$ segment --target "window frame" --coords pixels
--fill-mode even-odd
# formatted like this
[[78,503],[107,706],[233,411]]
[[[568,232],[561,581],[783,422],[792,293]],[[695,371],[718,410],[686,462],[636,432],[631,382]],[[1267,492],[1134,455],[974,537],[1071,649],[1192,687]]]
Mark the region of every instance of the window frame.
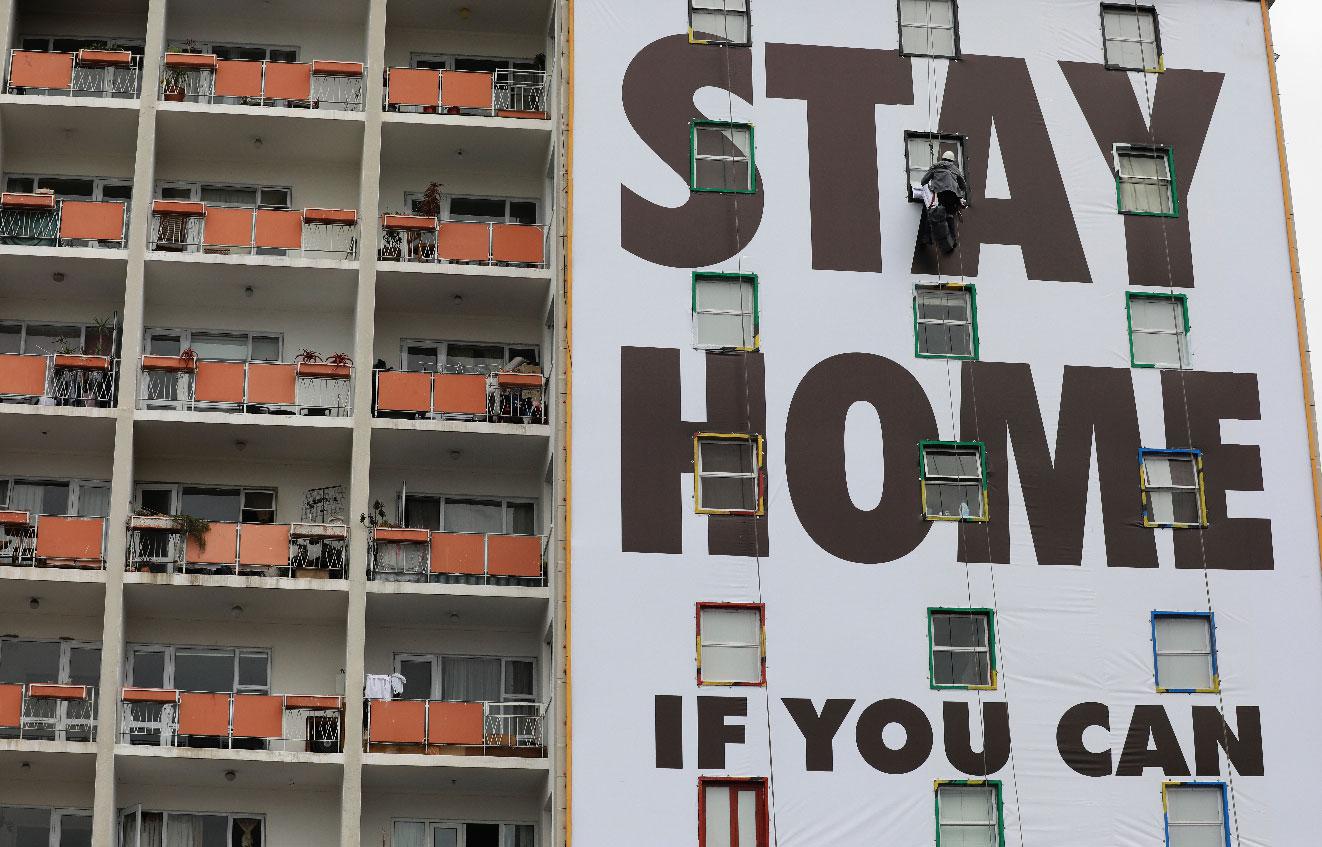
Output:
[[[206,336],[223,336],[246,337],[247,341],[246,359],[214,359],[198,357],[198,361],[208,361],[238,363],[238,362],[285,363],[286,349],[284,332],[251,331],[216,329],[185,329],[166,327],[144,327],[143,338],[143,353],[149,355],[152,337],[158,335],[178,335],[181,349],[192,349],[194,333]],[[256,337],[275,339],[279,346],[279,357],[273,360],[253,358],[253,342]]]
[[[980,348],[977,312],[976,285],[971,283],[917,283],[914,287],[914,292],[912,301],[914,325],[914,341],[915,357],[921,359],[940,359],[964,361],[980,361]],[[918,303],[920,291],[941,291],[966,293],[968,297],[970,318],[968,322],[959,322],[923,320],[919,317]],[[921,335],[919,328],[922,323],[949,325],[967,325],[971,334],[970,355],[961,355],[925,353],[921,350]]]
[[[1169,370],[1184,370],[1190,367],[1191,351],[1189,347],[1189,338],[1191,331],[1191,325],[1189,317],[1188,296],[1182,293],[1171,294],[1158,292],[1126,291],[1126,313],[1129,338],[1130,362],[1132,368],[1145,368]],[[1135,332],[1132,314],[1132,304],[1135,299],[1146,299],[1178,302],[1181,308],[1183,324],[1182,362],[1175,366],[1158,363],[1139,362],[1136,357],[1134,341]],[[1139,330],[1140,334],[1157,335],[1166,335],[1170,333]]]
[[[1139,462],[1143,526],[1149,528],[1188,529],[1198,529],[1207,527],[1208,523],[1203,460],[1202,451],[1190,448],[1179,449],[1159,448],[1141,448],[1139,452]],[[1151,509],[1151,499],[1149,495],[1155,491],[1189,490],[1182,487],[1161,487],[1151,488],[1148,482],[1146,460],[1147,456],[1188,459],[1193,459],[1195,471],[1195,489],[1198,497],[1199,515],[1199,523],[1163,522],[1155,521],[1150,517]]]
[[[981,691],[997,690],[999,681],[996,654],[995,625],[995,613],[992,608],[928,607],[927,613],[927,627],[929,666],[929,686],[931,690],[958,690]],[[934,626],[935,617],[940,614],[961,615],[979,615],[986,619],[986,650],[988,657],[990,683],[985,685],[942,684],[935,680],[935,654],[938,648],[935,643]],[[975,648],[943,648],[943,652],[980,652]]]
[[[980,441],[958,441],[924,440],[919,442],[919,472],[922,512],[925,520],[933,521],[990,522],[989,486],[985,444]],[[978,453],[981,479],[981,488],[982,513],[979,517],[971,515],[967,517],[935,515],[930,513],[927,504],[927,493],[926,452],[928,448],[957,449],[976,449]]]
[[[696,678],[698,686],[707,687],[765,687],[767,682],[766,667],[766,608],[764,603],[715,602],[698,602],[695,607],[696,643]],[[704,643],[702,631],[702,615],[706,609],[756,611],[758,615],[759,680],[753,682],[741,681],[729,681],[704,679],[702,653]]]
[[[692,278],[691,316],[693,324],[694,349],[715,352],[725,351],[734,352],[755,352],[760,349],[760,312],[758,275],[750,273],[709,272],[693,271]],[[734,347],[701,344],[698,335],[698,314],[744,314],[724,311],[698,310],[698,288],[701,281],[713,280],[747,282],[752,285],[752,345],[745,347]]]
[[[769,847],[770,841],[769,833],[768,796],[768,780],[763,777],[700,776],[698,780],[698,847],[707,847],[706,816],[706,788],[715,786],[727,788],[731,793],[750,790],[754,792],[756,800],[756,817],[753,845],[744,844],[741,838],[738,847]],[[737,803],[733,803],[730,808],[737,809]],[[728,843],[736,843],[731,838]],[[732,829],[731,836],[736,833]]]
[[[0,319],[0,327],[18,327],[19,355],[54,355],[50,353],[44,353],[27,350],[29,329],[33,327],[52,326],[78,327],[80,331],[77,339],[65,338],[72,348],[76,340],[78,350],[86,350],[90,336],[95,336],[98,330],[97,324],[76,321],[68,322],[22,319],[18,318]],[[86,354],[89,355],[107,355],[114,359],[118,355],[119,327],[114,325],[110,328],[111,344],[111,352],[107,354]]]
[[[446,660],[496,660],[501,662],[500,700],[485,702],[540,704],[541,698],[542,680],[540,674],[540,660],[535,656],[487,655],[464,653],[412,653],[394,652],[392,656],[393,673],[400,673],[403,662],[429,662],[431,666],[431,689],[428,700],[439,702],[474,702],[447,699],[443,686],[444,674],[443,665]],[[531,695],[510,694],[510,665],[514,663],[527,663],[531,665],[533,690]]]
[[[745,8],[742,13],[744,18],[744,27],[746,34],[746,40],[742,41],[701,39],[695,38],[694,22],[694,11],[693,0],[688,0],[688,22],[687,31],[689,44],[728,47],[751,47],[753,41],[752,24],[752,0],[744,0]],[[727,15],[732,13],[727,9],[722,9],[723,13]]]
[[[236,523],[247,523],[258,524],[262,522],[241,520],[245,511],[271,511],[272,519],[267,525],[277,524],[279,512],[278,488],[274,486],[213,484],[189,482],[185,483],[140,481],[135,483],[133,494],[134,509],[141,508],[142,495],[145,490],[158,491],[170,490],[172,513],[181,513],[183,491],[185,487],[194,488],[217,489],[234,492],[238,497],[239,519]],[[271,494],[273,507],[269,510],[246,506],[247,497],[249,493],[260,494]]]
[[967,160],[967,135],[956,133],[917,131],[907,130],[903,133],[904,141],[905,169],[905,197],[908,202],[918,203],[923,201],[919,198],[914,196],[913,192],[916,187],[911,178],[911,173],[913,169],[909,146],[911,141],[916,139],[935,140],[939,146],[945,143],[953,143],[957,145],[957,163],[961,173],[966,173],[965,164]]
[[539,537],[540,533],[535,532],[530,536],[526,536],[513,532],[514,515],[512,506],[518,504],[530,504],[533,508],[533,523],[535,528],[540,527],[539,499],[534,497],[523,497],[499,495],[414,492],[402,490],[396,500],[402,499],[404,510],[399,516],[399,523],[405,526],[404,516],[407,512],[408,499],[437,500],[440,528],[433,531],[448,533],[455,533],[459,531],[445,529],[446,520],[445,507],[448,500],[478,500],[499,501],[501,505],[503,531],[498,534],[523,537]]
[[407,372],[425,372],[423,371],[413,371],[408,363],[409,355],[407,350],[411,347],[437,347],[438,369],[430,372],[444,374],[443,365],[450,360],[449,349],[451,345],[461,346],[468,345],[474,346],[503,347],[505,356],[500,367],[504,367],[513,357],[513,349],[531,349],[537,354],[537,364],[541,364],[543,357],[542,344],[537,342],[474,341],[457,339],[443,340],[414,338],[401,338],[399,349],[400,370]]
[[[1141,217],[1180,218],[1181,212],[1178,184],[1173,147],[1159,144],[1143,144],[1115,143],[1112,149],[1112,163],[1116,184],[1117,212],[1122,215]],[[1156,212],[1125,210],[1123,200],[1123,187],[1127,179],[1122,175],[1121,160],[1122,155],[1139,155],[1151,158],[1164,158],[1170,183],[1169,188],[1172,212]]]
[[[958,60],[962,59],[958,0],[950,0],[952,16],[953,55],[909,52],[904,49],[904,36],[905,26],[903,22],[902,0],[897,0],[896,5],[897,14],[898,48],[899,55],[903,57]],[[931,27],[926,27],[929,31]]]
[[105,199],[104,190],[109,187],[128,187],[131,193],[133,182],[132,178],[122,178],[116,177],[25,172],[5,172],[4,177],[5,191],[17,191],[20,186],[10,187],[10,180],[32,180],[32,190],[38,189],[41,180],[86,180],[92,182],[92,193],[90,197],[56,194],[57,199],[74,199],[95,202],[121,202],[128,204],[129,200],[118,198]]
[[[290,185],[258,184],[212,181],[158,180],[153,184],[153,199],[163,199],[162,192],[167,189],[188,191],[190,202],[206,202],[210,206],[221,208],[280,210],[285,211],[294,209],[294,188]],[[250,206],[239,204],[202,201],[202,189],[215,189],[252,190],[255,196],[254,204]],[[284,205],[265,205],[260,202],[262,194],[267,191],[283,191],[287,195],[288,203]]]
[[453,828],[459,831],[458,847],[466,847],[466,833],[465,828],[469,825],[494,825],[500,827],[501,845],[513,843],[511,830],[518,827],[528,827],[532,829],[534,843],[536,843],[539,828],[536,823],[529,821],[458,820],[450,819],[427,819],[412,817],[390,818],[390,846],[395,847],[395,828],[397,824],[416,824],[424,827],[428,835],[426,844],[435,844],[433,832],[437,829]]
[[1229,810],[1228,784],[1223,781],[1208,781],[1189,780],[1185,781],[1162,781],[1162,802],[1164,833],[1164,843],[1167,847],[1171,844],[1170,833],[1171,828],[1169,794],[1170,789],[1190,788],[1219,789],[1220,794],[1222,817],[1221,823],[1222,831],[1222,840],[1225,847],[1231,847],[1231,832]]
[[[1155,6],[1147,6],[1134,4],[1104,3],[1100,5],[1099,12],[1103,65],[1106,70],[1148,73],[1164,73],[1166,69],[1160,29],[1160,17]],[[1157,56],[1157,68],[1137,68],[1121,65],[1112,64],[1108,58],[1107,42],[1112,39],[1107,38],[1106,15],[1107,11],[1126,12],[1149,12],[1152,17],[1155,49]]]
[[[765,470],[765,442],[762,435],[753,433],[733,433],[699,432],[694,434],[693,468],[695,513],[702,515],[727,515],[760,517],[765,515],[766,479]],[[753,445],[755,454],[756,468],[754,474],[757,505],[756,510],[748,510],[709,508],[703,506],[701,484],[703,476],[701,462],[701,446],[704,441],[718,441],[716,440],[741,441]],[[746,477],[746,474],[729,474],[722,472],[714,472],[708,475]]]
[[[728,121],[694,120],[690,123],[689,166],[689,187],[691,192],[730,194],[755,194],[759,191],[758,174],[755,161],[755,130],[753,124]],[[749,188],[710,188],[697,186],[697,134],[700,128],[746,129],[748,133],[749,147],[747,158],[749,170]],[[741,161],[732,157],[729,161]]]
[[1005,847],[1004,803],[1002,781],[990,779],[974,780],[962,779],[960,780],[934,780],[934,797],[936,833],[936,847],[940,847],[942,822],[941,815],[941,789],[946,786],[957,787],[990,788],[995,795],[997,847]]
[[83,516],[79,514],[82,509],[82,493],[84,488],[109,488],[112,483],[108,480],[100,480],[88,478],[72,478],[68,479],[26,476],[16,474],[0,475],[0,508],[9,508],[12,502],[14,486],[19,483],[32,484],[64,484],[68,486],[68,492],[66,498],[65,511],[53,516],[107,517],[109,516]]
[[[1170,694],[1201,694],[1220,693],[1221,688],[1216,637],[1215,615],[1211,612],[1198,612],[1155,610],[1151,614],[1150,622],[1153,657],[1154,686],[1157,693]],[[1185,651],[1178,652],[1162,651],[1158,643],[1157,624],[1160,619],[1197,619],[1205,621],[1207,626],[1212,687],[1203,689],[1183,689],[1163,687],[1160,680],[1158,658],[1162,655],[1202,655],[1201,653],[1195,654]]]

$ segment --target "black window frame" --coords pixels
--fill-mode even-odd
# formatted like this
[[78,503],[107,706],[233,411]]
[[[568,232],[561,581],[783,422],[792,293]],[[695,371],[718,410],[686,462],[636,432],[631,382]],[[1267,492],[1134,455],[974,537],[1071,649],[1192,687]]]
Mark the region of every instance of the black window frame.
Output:
[[[1160,26],[1160,16],[1155,6],[1112,2],[1104,2],[1100,4],[1099,19],[1103,65],[1106,70],[1147,73],[1164,71],[1165,65]],[[1158,66],[1154,68],[1136,68],[1109,63],[1106,46],[1107,38],[1105,15],[1108,10],[1124,12],[1149,12],[1152,16],[1155,44]]]

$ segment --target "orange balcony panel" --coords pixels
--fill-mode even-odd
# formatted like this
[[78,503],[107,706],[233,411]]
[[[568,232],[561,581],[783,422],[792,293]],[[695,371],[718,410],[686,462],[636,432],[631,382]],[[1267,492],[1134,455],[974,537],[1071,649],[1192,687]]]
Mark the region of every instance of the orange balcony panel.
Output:
[[178,697],[178,692],[172,689],[124,688],[121,695],[121,701],[127,702],[174,703]]
[[485,539],[481,534],[465,534],[434,532],[431,537],[430,572],[440,574],[459,574],[482,575],[485,570]]
[[237,560],[237,523],[212,523],[206,535],[206,545],[202,548],[193,537],[187,538],[185,556],[186,562],[193,564],[234,565]]
[[165,64],[170,67],[199,68],[215,68],[217,64],[217,58],[214,54],[165,53]]
[[37,532],[36,557],[40,559],[63,560],[85,563],[100,563],[103,553],[104,518],[86,518],[43,516],[38,519]]
[[539,536],[517,536],[491,535],[487,537],[488,549],[488,573],[492,575],[528,578],[540,578],[542,574],[542,564],[541,560],[542,540]]
[[308,208],[303,210],[303,222],[311,224],[336,225],[351,225],[357,223],[358,215],[356,210],[344,209]]
[[0,728],[17,728],[21,726],[23,691],[23,686],[15,684],[0,685]]
[[491,109],[493,104],[493,74],[489,72],[470,72],[445,70],[441,72],[441,106],[447,107]]
[[311,87],[312,65],[307,63],[267,62],[265,72],[265,96],[269,99],[308,101],[311,96]]
[[49,194],[6,192],[0,195],[0,206],[9,209],[52,210],[56,205],[56,199],[53,193]]
[[6,354],[0,356],[0,395],[42,397],[45,392],[47,361],[46,356]]
[[530,119],[545,120],[549,118],[549,114],[544,111],[512,110],[503,109],[496,112],[497,117],[524,119]]
[[350,76],[361,77],[364,73],[364,63],[322,60],[314,60],[312,64],[312,72],[317,75],[334,76]]
[[490,234],[489,225],[484,223],[454,223],[448,222],[440,225],[437,240],[437,257],[443,259],[457,261],[487,261],[490,257]]
[[261,209],[256,211],[256,220],[254,232],[254,242],[256,247],[296,250],[301,247],[303,221],[301,211]]
[[7,526],[25,526],[29,525],[31,521],[31,517],[29,513],[25,511],[5,510],[0,510],[0,525]]
[[483,705],[478,703],[429,702],[428,740],[429,744],[472,745],[482,745],[484,737]]
[[377,542],[392,543],[428,543],[430,532],[425,529],[379,527],[374,530],[374,538]]
[[197,365],[196,359],[177,356],[144,355],[142,368],[146,370],[191,371],[195,369]]
[[10,86],[17,88],[65,89],[71,88],[75,54],[16,51],[12,55],[10,75]]
[[81,49],[77,54],[78,64],[86,66],[132,66],[133,54],[128,50]]
[[263,63],[258,61],[224,60],[216,60],[215,65],[215,75],[214,92],[216,96],[229,97],[260,97],[262,93],[262,79]]
[[304,378],[335,379],[347,379],[351,377],[352,371],[352,365],[341,365],[311,362],[301,362],[296,365],[297,377]]
[[486,388],[486,377],[479,375],[435,374],[435,411],[440,413],[474,415],[485,415],[487,409]]
[[426,738],[427,703],[419,701],[393,701],[369,700],[370,742],[382,743],[423,744]]
[[492,228],[492,256],[497,261],[517,263],[540,264],[545,261],[543,230],[539,227],[525,225],[495,224]]
[[412,231],[432,231],[436,229],[438,223],[436,217],[431,217],[411,215],[397,215],[387,214],[382,216],[382,228]]
[[307,709],[330,710],[337,710],[343,708],[343,700],[337,696],[299,695],[289,695],[284,698],[284,708],[288,710]]
[[289,565],[290,526],[286,525],[241,524],[239,530],[239,551],[238,560],[240,565],[272,567],[281,567]]
[[543,383],[543,376],[539,374],[519,373],[507,372],[498,374],[497,379],[498,384],[502,387],[540,387]]
[[87,686],[58,684],[29,684],[28,689],[29,697],[67,700],[88,700],[90,690]]
[[432,373],[398,372],[380,372],[377,376],[377,410],[394,411],[431,412]]
[[182,693],[179,699],[179,730],[180,735],[219,737],[227,737],[230,729],[230,694],[221,694]]
[[106,371],[110,369],[111,359],[107,356],[101,356],[77,354],[57,354],[54,358],[54,367],[61,368]]
[[237,738],[255,738],[278,739],[283,737],[283,698],[278,696],[235,694],[233,700],[233,735]]
[[244,398],[245,367],[244,363],[203,361],[198,363],[195,384],[195,399],[200,402],[217,403],[242,403]]
[[393,68],[388,71],[388,105],[437,106],[439,102],[439,70]]
[[253,227],[254,211],[250,209],[225,208],[207,207],[203,232],[203,246],[251,246],[253,242]]
[[295,391],[296,373],[294,364],[266,363],[250,363],[248,367],[247,384],[247,402],[254,403],[280,405],[290,405],[296,403]]
[[158,200],[153,201],[152,210],[157,215],[178,215],[191,217],[207,215],[207,207],[201,202]]
[[117,202],[94,202],[65,200],[61,205],[60,224],[60,237],[67,239],[108,240],[117,241],[124,239],[125,204]]

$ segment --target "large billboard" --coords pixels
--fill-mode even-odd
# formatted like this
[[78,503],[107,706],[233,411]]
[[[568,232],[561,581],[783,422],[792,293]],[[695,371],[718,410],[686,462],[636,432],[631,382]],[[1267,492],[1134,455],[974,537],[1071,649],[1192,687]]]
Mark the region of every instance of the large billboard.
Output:
[[[808,5],[734,0],[574,1],[572,258],[572,831],[574,845],[1066,845],[1311,844],[1312,759],[1322,747],[1314,705],[1321,701],[1322,585],[1301,366],[1261,7],[1245,0],[1159,0],[1143,5],[1067,0],[830,0]],[[966,174],[967,199],[954,252],[918,243],[923,202],[915,183],[946,150]]]

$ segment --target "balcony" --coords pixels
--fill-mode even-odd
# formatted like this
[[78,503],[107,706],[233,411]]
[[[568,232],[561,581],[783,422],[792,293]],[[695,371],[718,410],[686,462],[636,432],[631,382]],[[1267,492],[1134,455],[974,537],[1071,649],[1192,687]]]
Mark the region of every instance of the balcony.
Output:
[[501,423],[546,424],[545,396],[545,377],[538,373],[446,373],[391,371],[375,371],[375,416],[412,419],[447,419]]
[[211,206],[198,202],[156,200],[153,204],[153,218],[148,237],[150,250],[180,253],[200,253],[218,255],[259,255],[352,261],[357,258],[358,224],[357,211],[338,209],[307,209],[301,210],[240,208]]
[[0,511],[0,564],[18,566],[86,569],[101,569],[105,567],[105,539],[106,523],[104,518],[45,515],[35,515],[22,511]]
[[219,59],[213,54],[183,53],[166,53],[162,61],[161,96],[165,102],[186,102],[257,107],[276,107],[346,111],[363,111],[363,63],[319,60],[307,62],[252,61]]
[[146,573],[224,575],[315,579],[343,579],[348,562],[348,527],[342,524],[303,523],[285,524],[256,524],[212,522],[204,533],[188,534],[186,522],[172,516],[136,515],[129,518],[127,570]]
[[127,204],[122,202],[60,200],[50,193],[6,193],[0,194],[0,245],[55,247],[82,247],[122,249],[126,246]]
[[29,683],[0,685],[0,739],[9,738],[28,740],[85,742],[96,741],[96,690],[89,686],[78,685]]
[[369,579],[387,582],[430,582],[501,586],[540,586],[545,584],[545,538],[538,536],[445,532],[422,529],[375,527],[372,533],[369,555]]
[[199,748],[335,754],[342,751],[343,699],[337,696],[305,695],[275,695],[184,692],[166,689],[125,688],[121,696],[120,742],[128,745],[174,748]]
[[546,266],[546,227],[541,225],[447,221],[425,216],[386,214],[381,217],[381,245],[378,258],[384,262],[410,262],[541,268]]
[[112,407],[115,403],[117,379],[117,360],[112,357],[71,353],[47,355],[0,354],[0,402],[15,402],[51,406],[67,406],[97,408]]
[[539,758],[546,755],[544,732],[546,704],[522,702],[508,703],[467,703],[430,700],[370,700],[365,735],[367,752],[425,753],[448,755],[477,755]]
[[385,108],[392,112],[420,112],[426,114],[467,115],[522,119],[545,119],[549,117],[546,98],[547,74],[542,71],[504,69],[491,72],[485,72],[407,68],[391,68],[387,70]]
[[351,414],[352,364],[345,362],[299,362],[295,363],[203,361],[188,355],[172,356],[144,355],[141,362],[143,378],[140,382],[139,408],[255,414],[345,417]]
[[141,63],[139,57],[126,50],[83,49],[73,53],[59,53],[12,50],[6,91],[11,94],[132,99],[139,96],[141,81]]

